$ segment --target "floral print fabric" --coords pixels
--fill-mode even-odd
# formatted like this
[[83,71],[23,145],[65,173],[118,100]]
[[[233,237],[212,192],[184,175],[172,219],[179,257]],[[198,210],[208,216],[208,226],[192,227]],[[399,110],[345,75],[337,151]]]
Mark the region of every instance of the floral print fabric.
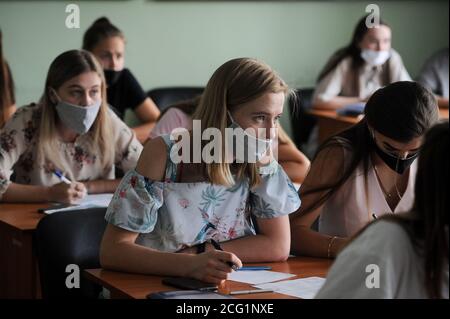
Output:
[[[20,184],[43,185],[50,186],[61,182],[53,173],[54,169],[62,169],[54,167],[52,163],[48,161],[39,160],[37,154],[37,144],[39,136],[39,125],[41,117],[41,107],[36,104],[20,107],[0,132],[0,200],[10,183],[10,176],[15,172],[15,182]],[[63,173],[73,180],[80,181],[115,178],[115,167],[113,166],[105,170],[101,166],[100,160],[97,153],[93,149],[93,139],[90,132],[77,137],[74,143],[66,143],[59,141],[57,145],[59,155],[67,165],[69,171]],[[111,147],[115,147],[115,165],[126,171],[135,167],[141,151],[142,147],[131,130],[113,112],[109,112],[114,134],[114,141],[111,141]]]
[[[300,207],[300,200],[294,186],[277,162],[273,161],[261,174],[262,182],[259,186],[250,191],[248,181],[242,181],[230,188],[205,182],[185,183],[176,182],[176,166],[168,157],[164,182],[152,181],[133,170],[129,171],[124,177],[115,194],[109,206],[105,217],[108,222],[118,227],[134,232],[140,233],[135,243],[161,251],[172,252],[204,242],[212,238],[219,242],[256,234],[252,221],[251,215],[260,218],[273,218],[292,213]],[[168,146],[168,155],[174,144],[165,134],[163,138]]]

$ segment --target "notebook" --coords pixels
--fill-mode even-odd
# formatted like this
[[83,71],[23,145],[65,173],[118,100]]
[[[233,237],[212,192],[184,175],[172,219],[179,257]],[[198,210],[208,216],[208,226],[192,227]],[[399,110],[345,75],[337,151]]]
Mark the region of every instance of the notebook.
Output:
[[68,204],[55,204],[47,208],[43,209],[39,209],[39,212],[43,213],[50,214],[57,212],[85,209],[92,208],[107,207],[111,201],[114,194],[110,193],[106,193],[104,194],[95,194],[87,195],[81,200],[76,204],[72,205]]
[[355,117],[363,114],[364,113],[365,103],[357,103],[353,104],[347,105],[340,109],[339,109],[336,111],[338,115],[345,116],[353,116]]

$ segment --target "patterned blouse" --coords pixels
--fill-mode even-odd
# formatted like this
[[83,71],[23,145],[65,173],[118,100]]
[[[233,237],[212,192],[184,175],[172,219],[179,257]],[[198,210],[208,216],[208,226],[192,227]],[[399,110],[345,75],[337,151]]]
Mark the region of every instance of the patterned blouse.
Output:
[[[53,173],[55,167],[49,161],[37,160],[37,143],[39,135],[39,124],[42,111],[40,105],[36,104],[20,107],[0,132],[0,199],[11,183],[10,176],[15,173],[14,181],[19,184],[42,185],[50,186],[61,182]],[[115,149],[114,165],[104,170],[101,165],[98,155],[90,151],[93,140],[90,133],[79,135],[73,143],[58,142],[58,147],[61,158],[69,168],[69,172],[62,172],[73,180],[83,181],[115,178],[115,164],[124,171],[134,168],[142,150],[142,146],[130,129],[113,112],[109,111],[113,132],[114,139],[111,143]]]
[[248,180],[244,180],[229,188],[221,185],[216,185],[206,182],[198,182],[186,183],[176,182],[177,165],[170,160],[170,153],[175,144],[168,135],[162,135],[163,139],[167,145],[168,155],[164,182],[150,180],[133,170],[128,171],[117,189],[109,206],[105,218],[110,223],[125,230],[140,233],[135,243],[151,248],[167,252],[173,252],[202,243],[212,238],[220,242],[255,234],[255,230],[252,220],[251,215],[258,218],[273,218],[292,213],[300,207],[300,200],[295,188],[279,164],[275,161],[260,170],[262,181],[257,187],[250,189]]

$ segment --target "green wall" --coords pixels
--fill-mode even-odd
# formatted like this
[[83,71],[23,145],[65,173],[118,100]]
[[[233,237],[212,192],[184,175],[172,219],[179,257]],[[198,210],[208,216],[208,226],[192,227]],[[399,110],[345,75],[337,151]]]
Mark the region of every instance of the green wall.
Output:
[[[126,1],[0,1],[0,26],[4,35],[5,54],[15,77],[18,105],[36,101],[42,92],[47,69],[51,61],[60,53],[66,50],[80,47],[83,33],[96,17],[105,15],[124,32],[127,38],[126,64],[134,73],[145,89],[164,86],[185,85],[204,85],[212,73],[221,64],[232,57],[247,56],[260,58],[276,69],[292,87],[313,86],[318,72],[332,52],[349,41],[355,23],[365,12],[365,6],[374,1],[218,1],[184,2],[136,0]],[[382,17],[393,27],[393,46],[400,52],[411,75],[416,76],[424,60],[437,49],[448,46],[449,12],[448,1],[383,1],[376,3],[381,7]],[[68,3],[78,3],[81,13],[81,29],[66,29],[65,24],[66,15],[65,8]],[[287,113],[282,120],[290,132]]]

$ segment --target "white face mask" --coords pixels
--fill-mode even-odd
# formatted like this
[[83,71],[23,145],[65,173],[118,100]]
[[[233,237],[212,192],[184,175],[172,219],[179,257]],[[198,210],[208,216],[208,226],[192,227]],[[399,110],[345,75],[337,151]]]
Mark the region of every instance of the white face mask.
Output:
[[228,111],[228,114],[232,123],[229,127],[233,129],[236,134],[233,134],[233,141],[234,149],[230,149],[235,158],[238,163],[255,163],[263,158],[266,153],[270,147],[274,139],[262,139],[250,134],[244,130],[239,125],[232,117]]
[[363,49],[361,52],[361,57],[370,65],[374,66],[378,66],[383,64],[389,59],[391,55],[391,51],[390,50],[384,51],[376,51],[367,49]]
[[59,117],[63,124],[70,128],[79,134],[83,134],[89,131],[95,120],[99,111],[102,102],[101,100],[94,102],[94,104],[85,107],[72,104],[63,101],[58,97],[59,101],[56,106],[56,110]]

